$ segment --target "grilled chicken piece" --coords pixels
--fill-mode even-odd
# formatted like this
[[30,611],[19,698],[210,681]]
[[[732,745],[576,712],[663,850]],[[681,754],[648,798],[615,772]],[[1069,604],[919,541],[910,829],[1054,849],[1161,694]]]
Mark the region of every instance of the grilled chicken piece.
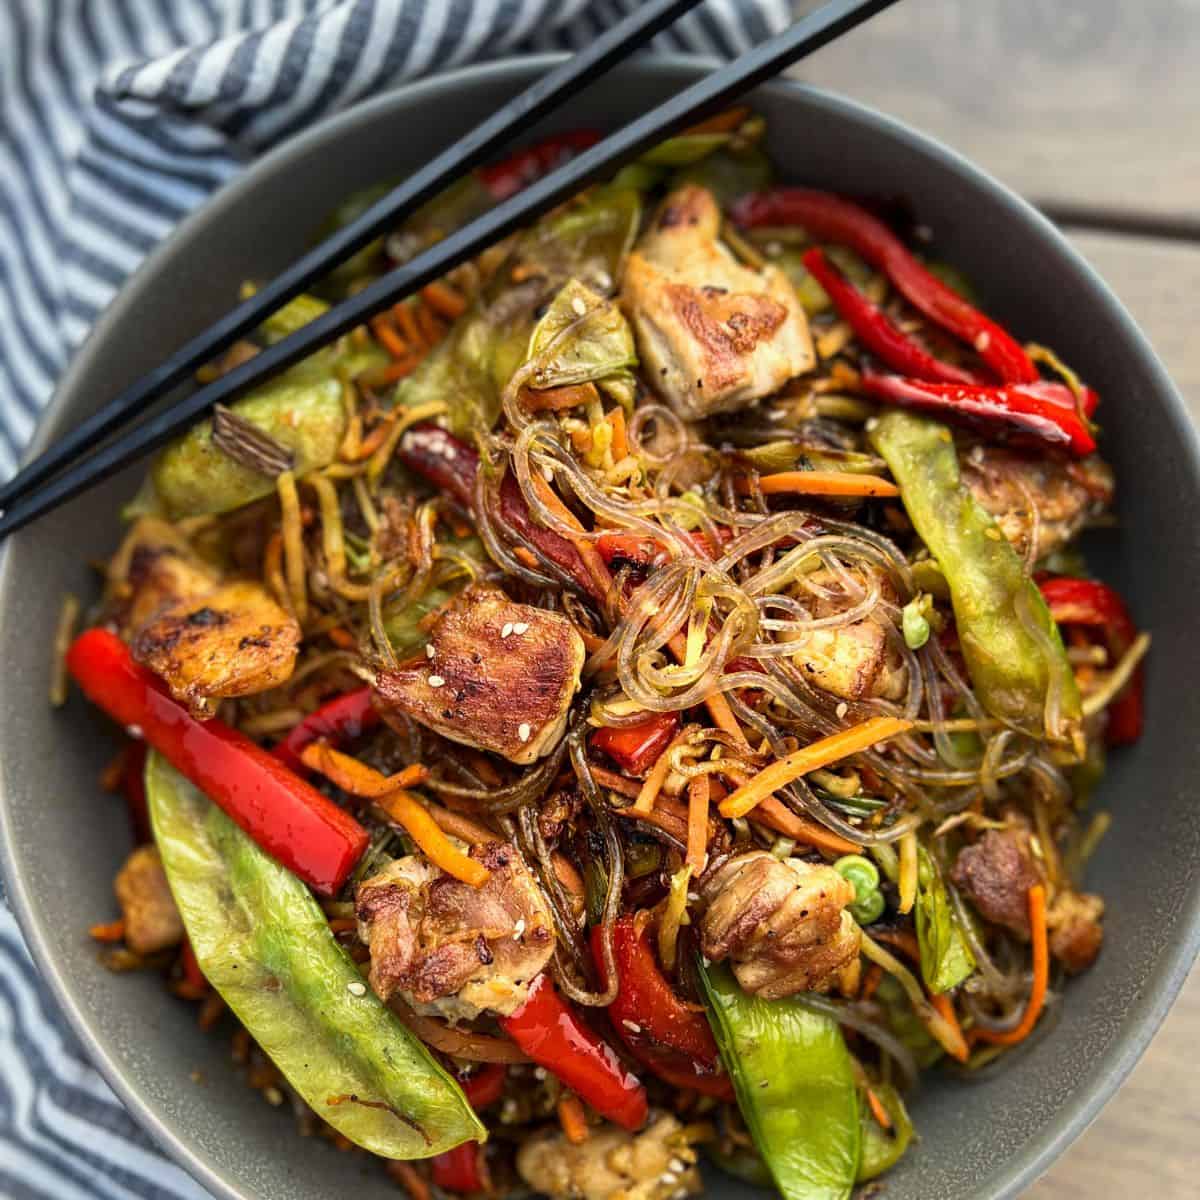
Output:
[[1005,536],[1022,555],[1029,554],[1036,561],[1069,542],[1090,519],[1104,510],[1113,497],[1112,469],[1097,455],[1071,462],[979,444],[962,457],[962,478],[976,499],[994,517]]
[[1028,890],[1042,880],[1030,847],[1029,829],[1022,819],[1003,830],[988,830],[975,842],[959,851],[950,878],[987,921],[1004,926],[1025,940],[1030,936]]
[[592,1130],[587,1140],[579,1145],[569,1143],[562,1132],[548,1130],[522,1142],[515,1162],[520,1176],[533,1191],[556,1200],[676,1200],[701,1191],[701,1181],[694,1152],[676,1118],[665,1114],[637,1135],[609,1126]]
[[359,885],[355,901],[361,936],[371,951],[370,985],[385,1002],[398,992],[416,1010],[454,1020],[472,1019],[485,1010],[508,1016],[525,1001],[529,984],[549,962],[555,942],[549,910],[537,885],[510,844],[498,842],[474,846],[471,851],[492,873],[480,889],[451,877],[418,856],[400,858]]
[[148,844],[137,847],[129,856],[115,878],[114,889],[124,917],[124,939],[130,950],[137,954],[147,955],[180,943],[184,934],[183,924],[168,884],[157,847]]
[[806,318],[791,283],[774,265],[755,270],[738,262],[719,241],[720,211],[713,195],[704,188],[688,184],[669,195],[626,265],[621,299],[635,329],[641,359],[658,388],[679,415],[688,420],[737,409],[774,392],[793,377],[811,369],[816,362]]
[[1051,952],[1071,974],[1080,972],[1091,966],[1100,951],[1103,939],[1103,928],[1100,922],[1105,907],[1102,899],[1094,894],[1065,891],[1056,895],[1047,914]]
[[[818,688],[846,700],[880,697],[895,701],[904,696],[907,683],[907,671],[898,653],[889,643],[888,635],[882,623],[872,617],[838,627],[785,635],[797,648],[791,659],[803,675]],[[850,608],[859,600],[846,596],[839,588],[836,596],[825,597],[805,596],[814,618],[821,618]],[[809,582],[825,589],[837,587],[832,572],[822,569],[809,576]],[[887,599],[895,600],[894,590],[886,581],[880,587]],[[863,572],[851,571],[859,583],[865,586]]]
[[232,582],[166,607],[134,636],[131,648],[135,658],[164,678],[173,696],[182,702],[200,719],[211,715],[218,700],[263,692],[286,681],[293,671],[301,636],[297,622],[256,582]]
[[495,588],[469,587],[447,608],[432,628],[425,660],[390,671],[379,671],[374,687],[384,707],[404,713],[449,739],[501,755],[518,764],[529,764],[552,750],[564,732],[570,703],[577,689],[585,656],[583,641],[564,616],[513,601]]
[[827,991],[859,953],[860,939],[859,927],[845,907],[854,901],[855,887],[830,867],[796,860],[780,860],[763,850],[733,856],[704,885],[700,896],[706,906],[701,922],[701,948],[708,960],[730,959],[735,976],[744,991],[772,1000],[804,991]]
[[204,594],[214,589],[219,581],[215,571],[197,559],[186,540],[168,522],[152,517],[142,517],[134,523],[112,561],[109,572],[110,582],[107,607],[119,625],[123,637],[131,637],[166,607]]

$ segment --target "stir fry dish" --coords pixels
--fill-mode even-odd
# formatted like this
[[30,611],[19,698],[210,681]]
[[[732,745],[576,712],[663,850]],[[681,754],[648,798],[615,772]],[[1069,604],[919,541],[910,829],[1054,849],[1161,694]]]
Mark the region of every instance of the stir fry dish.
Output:
[[[127,797],[136,845],[114,882],[121,918],[91,929],[113,969],[149,968],[231,1036],[235,1064],[271,1104],[292,1106],[304,1133],[370,1152],[414,1199],[486,1192],[574,1200],[674,1200],[700,1191],[702,1162],[798,1200],[844,1197],[915,1151],[905,1100],[928,1071],[965,1081],[1043,1036],[1104,943],[1104,899],[1084,889],[1082,871],[1110,818],[1087,810],[1109,749],[1137,741],[1142,725],[1142,658],[1149,643],[1114,590],[1089,575],[1077,543],[1084,528],[1109,522],[1114,478],[1097,451],[1097,395],[1054,355],[984,316],[970,287],[895,206],[775,183],[759,116],[740,108],[680,135],[192,429],[153,462],[83,633],[69,604],[60,629],[58,699],[71,679],[126,735],[104,783]],[[225,372],[594,140],[585,133],[551,139],[470,177],[278,313],[202,373]]]

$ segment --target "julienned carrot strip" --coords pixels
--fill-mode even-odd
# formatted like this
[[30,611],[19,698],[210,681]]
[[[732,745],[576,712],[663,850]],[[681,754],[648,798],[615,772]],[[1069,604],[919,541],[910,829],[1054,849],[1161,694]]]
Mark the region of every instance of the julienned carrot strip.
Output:
[[563,1132],[568,1142],[575,1146],[588,1141],[589,1131],[582,1103],[573,1092],[565,1092],[557,1103],[557,1112]]
[[428,306],[416,306],[415,315],[418,327],[427,345],[431,347],[441,340],[444,330]]
[[1033,966],[1033,978],[1030,996],[1020,1023],[1013,1030],[1000,1032],[981,1029],[972,1030],[972,1039],[996,1045],[1009,1046],[1018,1044],[1032,1032],[1043,1009],[1047,992],[1049,971],[1049,954],[1045,886],[1036,883],[1029,889],[1028,896]]
[[431,802],[426,802],[426,806],[432,818],[444,832],[470,844],[484,844],[502,840],[499,836],[469,817]]
[[420,355],[428,348],[414,316],[414,307],[406,301],[401,301],[392,307],[392,315],[402,335],[414,352]]
[[952,1000],[946,993],[929,993],[929,1002],[933,1008],[943,1020],[953,1033],[958,1041],[965,1045],[967,1044],[962,1032]]
[[552,856],[552,862],[556,876],[565,889],[577,898],[583,899],[586,893],[584,882],[578,871],[565,856],[556,851]]
[[629,452],[625,414],[623,408],[617,405],[608,415],[608,421],[613,430],[611,448],[614,462],[619,462],[628,456]]
[[774,796],[769,796],[758,803],[751,815],[751,819],[799,842],[841,854],[860,853],[861,847],[812,820],[795,814]]
[[348,650],[355,650],[358,646],[358,640],[350,631],[340,626],[334,626],[327,631],[327,635],[337,648]]
[[521,388],[520,399],[525,408],[532,412],[545,411],[560,411],[584,405],[599,399],[599,393],[594,384],[586,382],[582,384],[564,385],[545,389]]
[[890,717],[877,717],[831,735],[792,753],[765,768],[721,803],[720,811],[727,819],[744,816],[769,795],[802,775],[869,748],[879,742],[904,732],[912,727],[911,721]]
[[890,1116],[875,1091],[868,1087],[866,1095],[872,1115],[878,1124],[886,1131],[892,1129],[892,1121]]
[[710,777],[706,775],[699,775],[690,780],[688,788],[688,835],[685,862],[692,870],[693,877],[697,877],[703,872],[707,859],[708,820],[710,797]]
[[394,422],[394,418],[388,417],[376,424],[360,443],[353,457],[355,461],[361,461],[369,458],[383,445],[390,433]]
[[371,319],[370,326],[376,340],[380,342],[391,357],[395,359],[402,359],[408,357],[410,353],[410,348],[395,329],[387,320],[385,316],[381,315]]
[[666,779],[670,769],[670,752],[685,735],[681,733],[674,738],[658,757],[645,778],[634,805],[634,810],[640,814],[650,813]]
[[[601,596],[607,594],[612,581],[610,572],[592,541],[585,537],[570,538],[592,578]],[[535,473],[531,478],[541,500],[562,521],[582,534],[584,529],[546,480]]]
[[630,798],[636,799],[641,790],[641,785],[636,781],[602,767],[591,765],[592,774],[597,784]]
[[300,757],[305,766],[325,776],[343,790],[353,795],[374,799],[400,788],[418,786],[428,778],[428,769],[421,764],[414,764],[389,777],[384,775],[349,755],[335,749],[323,740],[311,743],[302,750]]
[[848,472],[824,471],[788,471],[767,475],[760,478],[759,485],[764,495],[785,493],[857,497],[894,497],[899,495],[899,488],[892,482],[878,476]]
[[439,315],[451,321],[462,315],[466,308],[466,300],[462,295],[447,285],[439,281],[435,281],[422,288],[421,298]]
[[125,923],[123,917],[110,922],[89,926],[89,934],[94,940],[104,943],[116,943],[123,940],[125,932]]
[[462,853],[447,837],[428,810],[412,795],[401,788],[375,799],[376,804],[405,829],[429,859],[447,874],[478,889],[490,879],[490,872],[482,863]]

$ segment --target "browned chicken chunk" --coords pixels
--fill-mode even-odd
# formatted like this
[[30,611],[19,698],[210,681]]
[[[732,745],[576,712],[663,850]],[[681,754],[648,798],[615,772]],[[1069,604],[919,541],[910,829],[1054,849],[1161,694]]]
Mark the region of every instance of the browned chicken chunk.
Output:
[[1071,462],[980,444],[962,456],[962,476],[969,489],[982,506],[995,517],[1002,532],[1020,553],[1039,559],[1069,542],[1086,523],[1112,502],[1113,480],[1111,469],[1097,456]]
[[1030,934],[1028,890],[1042,880],[1031,851],[1028,828],[1020,823],[1003,830],[987,830],[977,841],[959,851],[950,878],[987,921],[1004,926],[1021,937],[1028,938]]
[[[845,625],[784,636],[797,647],[791,659],[803,675],[818,688],[849,701],[873,696],[896,700],[904,696],[907,676],[906,668],[898,653],[889,643],[888,635],[882,623],[871,616]],[[810,595],[803,598],[814,618],[826,617],[845,610],[858,602],[858,598],[848,596],[839,589],[834,596]],[[809,582],[822,590],[830,590],[835,581],[831,572],[822,569],[809,576]],[[896,599],[894,590],[886,581],[878,585],[888,599]],[[852,572],[860,586],[867,586],[863,573]]]
[[216,571],[197,559],[187,542],[168,522],[152,517],[142,517],[134,523],[114,558],[110,570],[108,608],[126,638],[131,637],[166,607],[202,595],[216,587],[219,582]]
[[740,263],[719,241],[720,211],[713,195],[705,189],[691,184],[670,194],[627,263],[621,300],[635,329],[641,359],[656,386],[679,415],[688,420],[739,408],[779,390],[788,380],[811,369],[816,362],[806,318],[791,284],[779,269],[768,265],[758,271]]
[[549,1130],[524,1140],[517,1153],[516,1166],[521,1178],[536,1193],[558,1200],[663,1200],[701,1192],[701,1180],[696,1164],[696,1152],[689,1145],[681,1125],[673,1116],[663,1115],[637,1135],[608,1125],[594,1130],[582,1144],[571,1144],[559,1130]]
[[518,764],[529,764],[550,751],[563,735],[570,703],[578,687],[586,650],[580,637],[563,615],[511,601],[504,593],[494,588],[470,587],[449,605],[431,629],[425,660],[377,675],[375,689],[384,706],[404,713],[451,740],[496,753]]
[[1102,898],[1094,894],[1065,891],[1056,895],[1047,914],[1051,953],[1072,973],[1078,973],[1090,967],[1098,955],[1103,942],[1103,927],[1100,922],[1105,908]]
[[505,1016],[523,1004],[530,983],[548,963],[554,948],[553,920],[540,891],[512,845],[500,842],[473,847],[470,853],[492,872],[484,886],[477,888],[451,877],[416,855],[397,860],[359,885],[355,905],[361,933],[371,952],[370,984],[384,1001],[398,993],[415,1008],[453,1020],[471,1019],[486,1010]]
[[145,955],[179,944],[184,934],[183,924],[168,884],[157,847],[150,845],[136,847],[115,877],[114,890],[123,914],[125,943],[134,953]]
[[846,908],[855,898],[855,887],[829,866],[779,859],[764,851],[754,851],[731,858],[705,883],[700,897],[706,906],[701,922],[701,949],[709,960],[729,959],[739,984],[746,991],[769,1000],[801,992],[827,990],[859,953],[860,929]]
[[167,607],[137,633],[132,642],[133,656],[165,679],[172,694],[200,718],[212,714],[217,700],[263,692],[286,681],[293,671],[301,636],[297,622],[257,582],[232,582]]

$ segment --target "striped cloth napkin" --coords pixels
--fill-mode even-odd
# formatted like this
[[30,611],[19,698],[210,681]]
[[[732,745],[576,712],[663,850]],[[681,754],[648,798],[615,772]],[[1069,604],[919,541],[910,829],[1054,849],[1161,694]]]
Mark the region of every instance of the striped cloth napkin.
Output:
[[[577,48],[635,6],[640,0],[4,0],[0,5],[0,479],[10,475],[60,372],[126,277],[179,220],[254,157],[314,121],[394,83],[479,59],[535,50]],[[0,903],[0,1196],[14,1200],[202,1200],[207,1193],[153,1147],[88,1063],[38,980],[11,916]],[[725,55],[740,52],[788,23],[790,0],[712,0],[656,39],[655,48]]]

